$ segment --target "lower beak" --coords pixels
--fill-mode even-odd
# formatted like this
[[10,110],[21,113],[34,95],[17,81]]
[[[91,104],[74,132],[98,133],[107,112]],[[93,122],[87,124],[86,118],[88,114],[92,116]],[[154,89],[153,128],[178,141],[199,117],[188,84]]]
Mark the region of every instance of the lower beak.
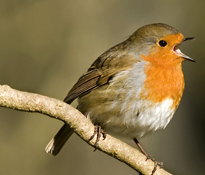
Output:
[[177,49],[174,49],[174,51],[176,54],[177,55],[189,61],[195,62],[195,60],[186,55],[181,52],[179,48],[175,48]]

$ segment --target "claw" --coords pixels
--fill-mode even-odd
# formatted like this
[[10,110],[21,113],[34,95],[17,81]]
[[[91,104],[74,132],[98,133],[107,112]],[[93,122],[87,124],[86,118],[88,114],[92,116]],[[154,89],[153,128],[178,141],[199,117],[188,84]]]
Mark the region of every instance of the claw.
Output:
[[154,163],[154,169],[152,170],[152,174],[150,175],[154,175],[155,171],[156,173],[157,167],[158,165],[161,169],[163,166],[163,162],[159,162],[157,161],[153,158],[152,158],[148,155],[146,159],[146,161],[149,159],[153,161]]
[[96,135],[97,135],[96,140],[94,145],[95,147],[94,151],[96,151],[98,147],[98,143],[100,139],[101,135],[102,136],[104,141],[106,137],[106,134],[101,127],[102,126],[96,125],[95,126],[94,133],[93,134],[90,138],[89,141],[91,141],[95,136]]

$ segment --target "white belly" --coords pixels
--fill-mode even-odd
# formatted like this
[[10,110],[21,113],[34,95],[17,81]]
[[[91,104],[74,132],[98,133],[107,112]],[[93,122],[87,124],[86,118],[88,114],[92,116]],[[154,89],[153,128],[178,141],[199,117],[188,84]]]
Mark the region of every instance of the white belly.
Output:
[[[138,110],[136,108],[121,114],[120,116],[116,116],[110,117],[110,118],[106,123],[104,127],[104,130],[109,133],[115,135],[132,139],[135,138],[139,139],[158,130],[164,129],[170,121],[173,116],[174,112],[175,111],[171,109],[173,101],[171,99],[167,99],[159,103],[154,105],[154,106],[150,105],[150,102],[145,103],[148,105],[145,105],[143,101],[142,106],[143,111],[141,108]],[[133,107],[140,106],[138,105],[134,105]],[[138,111],[136,112],[130,112],[132,111]],[[141,102],[137,102],[135,103],[139,103]]]

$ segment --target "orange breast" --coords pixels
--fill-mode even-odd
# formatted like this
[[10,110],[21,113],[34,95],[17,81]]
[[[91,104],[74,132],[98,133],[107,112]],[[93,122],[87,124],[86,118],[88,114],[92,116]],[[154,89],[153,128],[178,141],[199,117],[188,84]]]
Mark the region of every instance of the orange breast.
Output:
[[[173,53],[167,54],[157,54],[160,52],[156,52],[148,56],[142,56],[144,60],[148,62],[145,67],[144,73],[146,74],[146,79],[144,83],[144,87],[142,90],[140,98],[145,98],[156,103],[163,101],[165,99],[170,98],[168,99],[173,99],[173,108],[175,108],[178,106],[182,96],[184,88],[184,78],[183,73],[181,67],[182,59],[171,59],[173,57],[177,57],[172,54]],[[173,61],[164,61],[162,60],[167,60],[166,59],[162,57],[166,57],[167,59],[167,56]]]

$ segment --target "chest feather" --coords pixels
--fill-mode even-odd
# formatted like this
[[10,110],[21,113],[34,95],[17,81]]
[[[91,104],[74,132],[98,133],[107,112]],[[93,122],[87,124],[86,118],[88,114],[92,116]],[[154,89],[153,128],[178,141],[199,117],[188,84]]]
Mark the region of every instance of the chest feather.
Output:
[[156,64],[148,63],[150,64],[146,64],[144,71],[145,75],[146,75],[146,79],[144,83],[144,87],[141,92],[140,97],[141,99],[146,98],[146,99],[155,103],[159,103],[163,101],[165,99],[172,99],[173,103],[172,108],[176,108],[178,106],[182,96],[184,88],[184,78],[183,73],[181,69],[181,65],[179,66],[168,65]]

